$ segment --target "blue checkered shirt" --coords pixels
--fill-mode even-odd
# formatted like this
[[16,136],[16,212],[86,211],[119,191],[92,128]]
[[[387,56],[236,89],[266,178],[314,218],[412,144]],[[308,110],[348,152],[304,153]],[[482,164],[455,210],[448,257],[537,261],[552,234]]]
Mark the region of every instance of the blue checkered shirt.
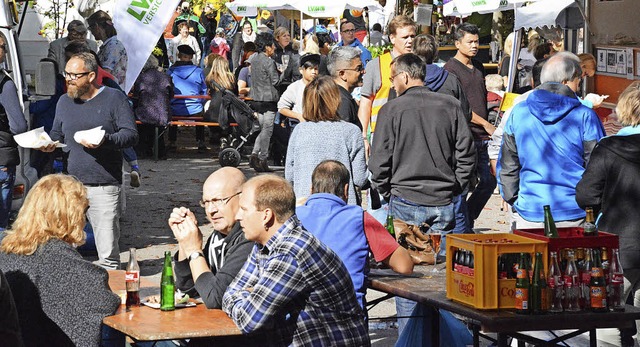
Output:
[[363,312],[358,303],[348,271],[337,255],[310,233],[303,229],[298,219],[294,216],[289,219],[263,247],[256,243],[248,260],[224,294],[222,308],[244,333],[262,332],[265,336],[263,345],[280,346],[371,346]]

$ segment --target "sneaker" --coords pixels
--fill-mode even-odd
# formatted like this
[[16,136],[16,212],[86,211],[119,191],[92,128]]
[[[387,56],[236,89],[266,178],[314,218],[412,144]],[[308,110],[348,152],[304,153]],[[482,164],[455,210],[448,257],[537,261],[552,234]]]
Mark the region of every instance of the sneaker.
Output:
[[259,165],[260,161],[257,155],[252,153],[249,159],[249,166],[258,172],[261,172],[261,168]]
[[140,175],[139,171],[133,170],[130,174],[130,183],[131,187],[140,187],[141,181]]

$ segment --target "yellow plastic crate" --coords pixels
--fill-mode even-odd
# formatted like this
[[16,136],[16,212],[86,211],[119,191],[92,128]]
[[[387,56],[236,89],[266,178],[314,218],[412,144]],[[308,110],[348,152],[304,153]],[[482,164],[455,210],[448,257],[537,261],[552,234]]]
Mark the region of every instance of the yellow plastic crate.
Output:
[[[499,234],[450,234],[446,236],[447,255],[446,294],[449,299],[481,309],[515,308],[515,279],[498,279],[498,260],[500,255],[508,253],[531,253],[532,259],[536,252],[543,253],[544,270],[548,269],[547,260],[547,253],[548,247],[547,242],[507,233]],[[474,255],[474,275],[472,276],[453,271],[453,255],[457,249],[472,251]]]

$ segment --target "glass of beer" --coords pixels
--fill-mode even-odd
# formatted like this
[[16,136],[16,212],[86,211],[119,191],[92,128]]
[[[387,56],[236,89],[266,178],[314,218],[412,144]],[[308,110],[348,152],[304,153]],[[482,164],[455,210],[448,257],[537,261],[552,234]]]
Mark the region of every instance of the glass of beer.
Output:
[[431,241],[434,251],[437,255],[440,251],[441,240],[442,236],[441,233],[429,232],[427,235]]

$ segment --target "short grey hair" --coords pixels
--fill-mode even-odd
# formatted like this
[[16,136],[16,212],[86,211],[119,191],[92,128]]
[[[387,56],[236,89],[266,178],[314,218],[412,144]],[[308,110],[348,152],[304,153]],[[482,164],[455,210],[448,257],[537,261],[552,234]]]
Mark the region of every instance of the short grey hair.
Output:
[[329,72],[332,77],[337,77],[340,69],[346,68],[346,65],[350,64],[352,60],[356,58],[360,59],[361,54],[361,50],[357,47],[345,46],[338,46],[333,49],[328,55],[327,68]]
[[550,82],[554,82],[559,83],[572,81],[582,76],[582,70],[580,66],[580,60],[577,55],[567,51],[563,51],[555,54],[547,60],[542,69],[540,79],[541,83]]
[[85,69],[89,72],[93,72],[97,73],[98,71],[98,63],[96,57],[91,53],[86,52],[82,52],[80,53],[74,54],[69,60],[73,59],[71,58],[76,58],[82,60],[84,64]]
[[407,53],[402,55],[398,56],[392,60],[391,65],[395,65],[395,72],[398,73],[405,72],[411,79],[424,81],[426,74],[426,64],[424,60],[419,56],[413,53]]

